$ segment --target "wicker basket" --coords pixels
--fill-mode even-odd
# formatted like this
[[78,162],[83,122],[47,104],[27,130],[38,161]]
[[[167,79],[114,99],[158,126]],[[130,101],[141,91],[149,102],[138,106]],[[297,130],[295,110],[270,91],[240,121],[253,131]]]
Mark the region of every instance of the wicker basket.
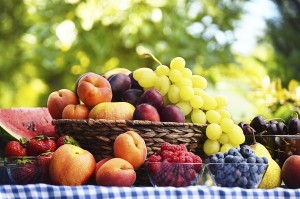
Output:
[[[118,135],[130,130],[132,130],[140,134],[146,143],[148,156],[156,152],[160,147],[163,142],[168,142],[172,144],[184,144],[188,150],[201,156],[201,158],[204,154],[202,148],[205,137],[203,133],[207,125],[189,123],[163,122],[154,122],[139,120],[96,120],[92,119],[82,120],[58,119],[60,120],[53,120],[52,122],[58,135],[69,135],[76,139],[80,143],[81,147],[91,152],[97,161],[103,158],[113,156],[113,144],[115,139]],[[136,185],[150,185],[148,178],[145,174],[144,168],[143,167],[137,170],[137,180]]]

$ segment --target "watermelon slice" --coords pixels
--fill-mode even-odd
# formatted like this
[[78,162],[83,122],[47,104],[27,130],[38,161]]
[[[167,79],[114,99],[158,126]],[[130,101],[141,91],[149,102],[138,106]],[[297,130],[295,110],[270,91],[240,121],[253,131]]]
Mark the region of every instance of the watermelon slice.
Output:
[[54,137],[56,137],[56,133],[53,125],[52,124],[52,118],[49,112],[47,107],[36,107],[34,108],[20,108],[0,109],[0,136],[2,142],[6,142],[10,140],[18,140],[23,137],[29,139],[34,137],[37,135],[44,135]]

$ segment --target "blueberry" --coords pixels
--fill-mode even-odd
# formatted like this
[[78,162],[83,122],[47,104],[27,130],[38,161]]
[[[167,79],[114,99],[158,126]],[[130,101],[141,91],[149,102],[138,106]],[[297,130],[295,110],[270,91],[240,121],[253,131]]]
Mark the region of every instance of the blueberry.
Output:
[[232,163],[233,161],[234,156],[233,155],[229,155],[229,153],[224,159],[225,163]]
[[249,167],[249,171],[252,175],[253,174],[257,173],[258,170],[258,166],[254,164],[255,165],[250,165]]
[[235,168],[234,166],[230,164],[226,164],[223,168],[223,172],[227,174],[230,174],[234,172]]
[[235,181],[235,180],[234,176],[230,175],[228,175],[226,179],[226,181],[227,183],[232,185]]
[[241,163],[238,165],[238,169],[239,168],[241,172],[248,172],[249,170],[249,165],[246,163]]
[[247,178],[243,176],[237,180],[237,183],[239,187],[245,188],[248,182]]
[[262,158],[264,162],[264,164],[268,164],[268,159],[266,157],[262,157]]
[[224,158],[224,157],[223,153],[219,152],[218,152],[215,154],[218,159],[220,159]]
[[254,157],[248,157],[247,159],[247,163],[256,163],[256,158]]
[[217,163],[218,162],[218,158],[216,156],[212,156],[209,158],[209,162],[212,163]]
[[[224,159],[218,159],[217,163],[224,163]],[[222,165],[223,167],[223,164],[219,164]]]
[[251,156],[255,155],[255,153],[250,146],[246,145],[242,145],[244,146],[241,146],[240,151],[241,155],[245,158],[251,157]]
[[242,172],[242,176],[247,178],[251,175],[250,174],[247,170],[247,172]]
[[228,154],[231,155],[236,156],[240,155],[239,151],[235,148],[231,148],[230,150],[229,148]]
[[256,183],[250,180],[248,180],[248,182],[246,186],[246,188],[251,189],[256,188]]
[[265,169],[265,165],[258,165],[258,169],[257,174],[259,174],[259,175],[264,173]]
[[259,158],[257,155],[256,159],[256,163],[261,163],[259,164],[264,163],[264,161],[260,156]]
[[243,161],[243,157],[239,156],[234,156],[232,162],[235,163],[239,163]]
[[217,170],[215,177],[216,179],[221,180],[219,179],[224,179],[226,177],[225,173],[221,170]]
[[236,169],[233,174],[234,178],[238,179],[239,178],[243,175],[242,174],[240,170],[238,169]]

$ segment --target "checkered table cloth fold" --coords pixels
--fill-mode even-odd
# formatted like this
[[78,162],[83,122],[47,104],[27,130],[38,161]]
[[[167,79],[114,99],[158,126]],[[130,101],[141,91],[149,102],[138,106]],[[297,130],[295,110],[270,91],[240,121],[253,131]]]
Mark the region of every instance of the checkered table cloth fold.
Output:
[[266,190],[264,189],[252,189],[230,188],[222,188],[214,186],[210,187],[206,186],[193,186],[180,188],[170,187],[108,187],[88,185],[82,186],[55,186],[44,184],[32,184],[24,186],[16,185],[4,185],[0,186],[0,199],[22,199],[26,198],[31,199],[41,198],[42,199],[53,198],[82,199],[105,198],[136,198],[140,199],[145,198],[149,199],[156,198],[183,198],[196,199],[203,198],[207,199],[212,198],[228,198],[237,199],[244,198],[242,199],[251,198],[291,198],[291,199],[300,198],[300,189],[289,189],[279,188]]

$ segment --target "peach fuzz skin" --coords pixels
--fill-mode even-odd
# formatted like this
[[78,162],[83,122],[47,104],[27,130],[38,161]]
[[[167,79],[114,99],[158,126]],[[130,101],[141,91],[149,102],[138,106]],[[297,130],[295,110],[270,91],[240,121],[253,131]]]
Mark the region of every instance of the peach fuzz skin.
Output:
[[90,107],[93,107],[98,104],[102,102],[110,102],[112,99],[112,92],[110,84],[107,79],[106,79],[100,75],[90,72],[82,77],[79,81],[76,90],[80,100],[86,105]]
[[104,186],[124,186],[129,187],[133,185],[136,179],[136,173],[133,167],[130,163],[123,159],[119,158],[112,158],[103,164],[98,170],[96,174],[96,181],[97,185]]
[[75,104],[68,104],[64,109],[62,113],[62,119],[87,119],[89,114],[89,109],[86,105],[82,104],[78,104],[74,105]]
[[53,119],[61,119],[62,117],[62,113],[65,107],[70,104],[79,104],[79,100],[74,92],[70,90],[66,89],[60,89],[60,90],[52,92],[48,97],[47,106],[49,112]]
[[113,158],[111,157],[107,157],[102,159],[96,163],[95,175],[96,177],[97,172],[101,166],[109,160]]
[[90,152],[79,147],[74,145],[68,144],[64,144],[56,150],[53,154],[52,159],[49,166],[49,172],[52,183],[56,185],[62,185],[73,186],[84,185],[93,178],[95,171],[96,166],[96,162],[94,156]]
[[121,134],[117,136],[114,142],[114,153],[115,157],[120,158],[121,158],[128,161],[134,168],[136,170],[144,163],[147,155],[147,148],[144,140],[139,134],[134,131],[128,131],[126,132]]

